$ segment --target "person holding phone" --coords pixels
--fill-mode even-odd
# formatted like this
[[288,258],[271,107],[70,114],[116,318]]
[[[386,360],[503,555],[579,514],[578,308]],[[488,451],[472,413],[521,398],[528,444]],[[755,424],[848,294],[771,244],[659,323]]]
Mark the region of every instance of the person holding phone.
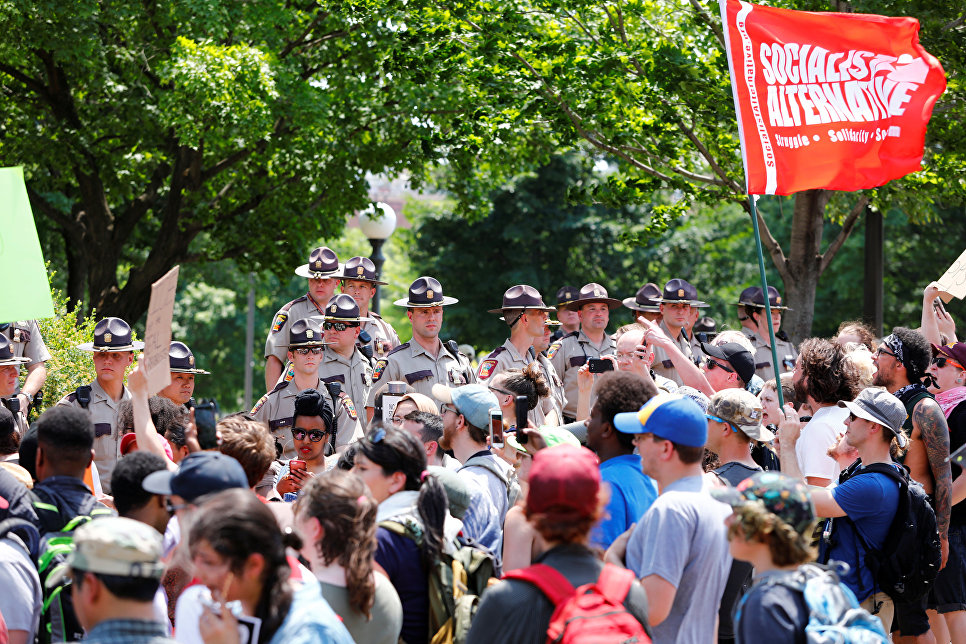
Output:
[[297,458],[290,459],[279,473],[276,489],[281,496],[287,493],[299,493],[303,486],[314,476],[333,468],[337,460],[332,447],[333,414],[326,395],[314,389],[308,389],[299,393],[295,400],[295,413],[291,431]]

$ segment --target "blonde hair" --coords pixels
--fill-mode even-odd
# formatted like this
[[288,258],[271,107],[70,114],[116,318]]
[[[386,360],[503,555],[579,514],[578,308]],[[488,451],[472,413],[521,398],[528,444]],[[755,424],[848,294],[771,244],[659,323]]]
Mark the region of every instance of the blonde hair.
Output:
[[726,330],[718,333],[711,343],[714,346],[720,346],[726,343],[737,343],[753,355],[755,355],[755,350],[753,346],[746,336],[742,332],[735,330]]
[[866,388],[872,385],[873,380],[876,370],[873,360],[873,353],[863,344],[853,342],[849,342],[844,345],[845,359],[849,361],[859,374],[860,387]]

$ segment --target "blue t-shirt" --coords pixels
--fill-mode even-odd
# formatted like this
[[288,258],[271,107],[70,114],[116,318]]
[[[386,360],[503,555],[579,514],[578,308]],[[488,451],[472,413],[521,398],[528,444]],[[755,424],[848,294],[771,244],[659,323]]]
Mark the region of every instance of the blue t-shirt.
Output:
[[[833,489],[831,495],[862,535],[861,543],[852,525],[843,518],[834,519],[833,542],[829,550],[829,559],[848,563],[849,569],[840,579],[855,595],[861,603],[873,593],[873,574],[865,564],[866,544],[879,549],[884,542],[895,515],[899,499],[899,484],[884,474],[872,472],[861,474],[857,473]],[[823,553],[826,546],[823,541]]]
[[427,575],[422,566],[419,548],[414,540],[406,536],[397,534],[380,526],[376,532],[377,546],[374,559],[386,572],[399,597],[403,612],[403,624],[400,637],[407,642],[426,642],[428,638],[429,600]]
[[640,519],[657,497],[657,490],[654,481],[642,472],[640,456],[629,454],[609,459],[600,464],[601,479],[610,485],[610,499],[606,509],[606,515],[592,531],[590,540],[592,545],[605,549],[618,537]]

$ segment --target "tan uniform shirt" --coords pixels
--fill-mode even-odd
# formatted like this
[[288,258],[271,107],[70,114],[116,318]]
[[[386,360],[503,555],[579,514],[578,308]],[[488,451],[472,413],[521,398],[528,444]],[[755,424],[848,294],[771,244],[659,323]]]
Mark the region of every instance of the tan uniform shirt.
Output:
[[279,346],[288,344],[290,327],[297,320],[307,318],[315,318],[321,326],[323,319],[323,314],[315,302],[307,294],[284,305],[276,314],[267,337],[264,353],[264,357],[275,356],[284,365],[287,359],[287,347]]
[[[115,403],[96,380],[90,384],[90,402],[87,409],[91,414],[95,434],[94,447],[95,454],[94,459],[104,493],[111,494],[111,476],[118,457],[120,438],[120,432],[116,426],[117,412],[120,402],[132,398],[130,393],[125,386],[121,398]],[[57,404],[83,408],[76,398],[76,391],[60,400]]]
[[[755,332],[743,326],[742,332],[751,342],[755,350],[755,362],[756,374],[765,381],[775,378],[771,349],[768,340],[762,338]],[[776,347],[778,356],[780,373],[793,371],[798,354],[793,343],[776,338]]]
[[570,333],[551,345],[548,351],[548,357],[557,374],[562,378],[566,403],[562,413],[569,417],[576,418],[578,400],[578,381],[577,370],[591,358],[601,358],[602,356],[615,354],[615,346],[612,336],[605,334],[602,344],[598,346],[581,330],[576,335]]
[[[486,356],[480,363],[477,373],[477,381],[484,385],[491,382],[496,375],[504,371],[512,369],[523,369],[533,362],[539,363],[531,346],[525,355],[521,355],[509,339],[505,343]],[[549,397],[540,400],[535,408],[528,413],[528,419],[533,425],[538,427],[545,424],[546,415],[555,408],[553,402]],[[516,425],[516,418],[506,419],[512,425]],[[549,385],[549,377],[545,376]]]
[[384,319],[384,318],[371,311],[366,315],[373,319],[365,323],[361,329],[366,332],[373,338],[373,357],[377,359],[383,357],[391,350],[401,344],[398,335],[392,326]]
[[544,418],[549,414],[551,410],[556,411],[559,421],[563,423],[563,410],[566,406],[567,400],[563,383],[551,361],[544,354],[538,353],[537,359],[543,371],[546,380],[551,392],[550,396],[541,402]]
[[[653,346],[654,360],[652,367],[653,372],[674,381],[679,386],[683,384],[683,380],[681,379],[668,356],[667,352],[661,347]],[[695,356],[691,343],[686,337],[683,330],[679,334],[677,338],[672,338],[684,355],[693,361]],[[671,332],[662,319],[660,326],[666,335],[672,337]]]
[[[291,431],[294,425],[295,399],[301,390],[296,386],[295,380],[279,383],[273,390],[262,397],[251,410],[252,416],[258,420],[268,423],[272,435],[278,439],[283,448],[282,459],[297,458]],[[353,401],[344,391],[340,395],[340,404],[336,406],[334,416],[337,424],[336,449],[339,450],[347,445],[364,437],[364,431]],[[331,407],[332,401],[323,384],[320,380],[315,388],[323,394]]]
[[432,394],[432,385],[437,383],[452,387],[476,382],[476,376],[467,359],[461,354],[455,356],[439,341],[438,352],[435,357],[430,354],[417,342],[411,341],[397,347],[383,358],[377,361],[373,373],[373,386],[366,404],[367,407],[374,407],[375,393],[384,382],[395,381],[404,381],[420,393],[435,399]]
[[346,358],[339,354],[331,347],[326,346],[319,364],[319,377],[324,383],[339,382],[342,386],[342,390],[354,401],[360,401],[361,405],[368,399],[370,390],[372,386],[372,364],[359,351],[354,349],[350,357]]
[[[36,320],[22,320],[13,322],[2,332],[10,341],[14,357],[25,357],[31,360],[26,366],[50,360],[51,356],[40,333]],[[18,373],[21,365],[18,365]]]

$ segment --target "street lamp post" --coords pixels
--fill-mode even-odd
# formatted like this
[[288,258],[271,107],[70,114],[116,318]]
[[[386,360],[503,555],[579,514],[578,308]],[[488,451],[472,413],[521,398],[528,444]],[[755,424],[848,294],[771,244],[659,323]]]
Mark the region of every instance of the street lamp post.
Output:
[[[393,232],[396,224],[396,214],[391,206],[381,201],[359,213],[358,220],[360,228],[369,241],[372,247],[372,254],[370,258],[375,266],[377,277],[381,276],[385,257],[382,253],[382,248],[385,241]],[[376,284],[376,293],[370,305],[372,311],[379,314],[380,310],[380,287]]]

